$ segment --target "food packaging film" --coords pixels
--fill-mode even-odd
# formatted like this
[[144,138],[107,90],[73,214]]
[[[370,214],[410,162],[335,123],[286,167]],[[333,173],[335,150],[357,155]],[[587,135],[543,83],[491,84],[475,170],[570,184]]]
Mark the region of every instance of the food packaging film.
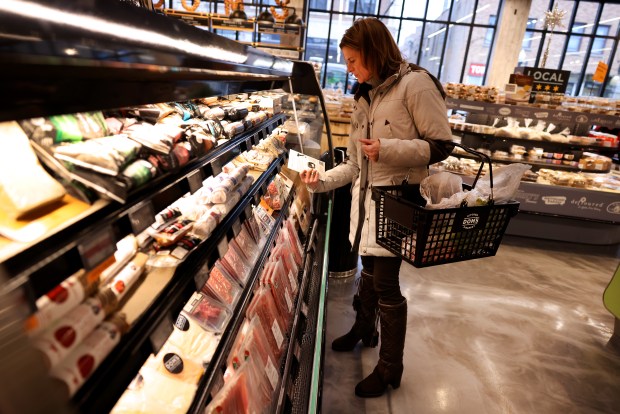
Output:
[[151,414],[185,414],[189,408],[196,392],[197,387],[195,383],[186,382],[174,376],[162,373],[153,362],[156,358],[152,356],[145,364],[111,411],[114,414],[134,414],[138,413]]
[[41,207],[61,200],[65,194],[65,189],[45,171],[39,163],[26,135],[17,122],[2,122],[0,126],[0,135],[4,140],[4,146],[0,154],[0,206],[12,218],[19,219]]

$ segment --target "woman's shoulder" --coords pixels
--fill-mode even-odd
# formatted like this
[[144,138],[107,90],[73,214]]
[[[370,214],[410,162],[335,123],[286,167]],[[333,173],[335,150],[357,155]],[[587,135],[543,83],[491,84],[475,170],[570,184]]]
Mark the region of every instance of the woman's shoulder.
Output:
[[408,92],[421,92],[427,90],[436,90],[437,88],[430,76],[426,71],[422,70],[411,70],[406,73],[403,77],[401,82],[406,85]]

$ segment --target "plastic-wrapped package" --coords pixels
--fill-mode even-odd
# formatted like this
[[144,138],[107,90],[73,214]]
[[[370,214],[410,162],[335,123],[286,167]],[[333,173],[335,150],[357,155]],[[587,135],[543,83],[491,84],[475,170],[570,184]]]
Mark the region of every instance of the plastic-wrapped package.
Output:
[[85,168],[90,169],[99,173],[110,175],[116,175],[136,157],[141,147],[140,144],[130,139],[124,134],[112,136],[92,139],[86,141],[65,145],[61,145],[53,147],[54,155],[57,158]]
[[222,217],[222,215],[218,208],[209,207],[206,213],[202,215],[198,221],[193,225],[192,233],[199,237],[204,239],[208,238],[219,223]]
[[261,287],[256,291],[253,299],[246,312],[246,316],[251,319],[255,316],[258,316],[268,341],[273,354],[278,361],[282,352],[284,341],[285,324],[280,316],[272,295],[269,289],[265,287]]
[[254,375],[251,371],[251,367],[247,366],[239,370],[224,386],[214,397],[212,401],[207,406],[204,412],[206,414],[215,414],[226,413],[245,414],[262,413],[265,407],[257,406],[257,404],[260,400],[256,395],[256,391],[254,379]]
[[128,137],[154,152],[162,154],[169,154],[175,142],[178,141],[183,131],[181,128],[172,125],[160,124],[154,125],[147,123],[139,123],[124,129],[123,131]]
[[202,290],[211,294],[221,302],[225,304],[229,309],[233,309],[236,303],[237,299],[243,290],[238,283],[232,278],[218,260],[210,271],[209,277]]
[[193,222],[189,220],[183,220],[179,219],[163,228],[153,235],[153,237],[160,246],[169,246],[179,241],[182,237],[186,235],[188,231],[192,229]]
[[249,264],[255,263],[257,256],[258,258],[259,251],[258,247],[254,241],[245,227],[242,227],[239,233],[233,241],[237,246],[239,251],[245,256],[246,260]]
[[266,285],[270,290],[279,313],[287,332],[291,321],[291,316],[293,311],[294,299],[291,295],[290,281],[288,280],[288,276],[285,271],[282,262],[278,261],[273,263],[273,267],[266,280]]
[[181,315],[186,317],[190,317],[198,323],[205,330],[218,333],[224,331],[231,317],[231,313],[224,304],[202,292],[195,292],[183,308]]
[[175,322],[173,331],[166,342],[175,347],[178,348],[183,358],[190,359],[196,363],[205,366],[209,365],[220,341],[221,334],[204,330],[194,319],[186,316],[182,312],[177,318]]
[[234,277],[241,285],[245,285],[252,269],[242,254],[238,249],[237,243],[230,243],[227,251],[222,260],[223,266],[228,270],[230,275]]
[[4,139],[6,145],[0,155],[0,206],[10,217],[19,218],[39,208],[59,201],[65,194],[64,188],[56,181],[41,167],[35,154],[30,145],[27,137],[16,122],[5,122],[0,124],[0,134]]
[[20,121],[21,126],[29,137],[43,145],[49,147],[62,142],[78,142],[87,139],[103,137],[109,134],[105,120],[101,112],[92,112],[88,113],[84,113],[60,115],[52,116],[48,118],[34,118]]
[[117,414],[133,414],[137,413],[154,414],[185,414],[189,408],[194,397],[197,387],[195,383],[185,381],[170,372],[160,370],[155,357],[151,356],[143,366],[138,374],[121,397],[110,413]]

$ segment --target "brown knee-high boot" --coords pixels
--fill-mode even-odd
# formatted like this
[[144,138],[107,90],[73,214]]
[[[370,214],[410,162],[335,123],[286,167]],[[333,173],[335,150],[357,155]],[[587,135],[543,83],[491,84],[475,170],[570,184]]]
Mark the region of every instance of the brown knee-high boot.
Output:
[[401,303],[394,305],[389,305],[379,302],[379,307],[381,326],[381,344],[380,348],[379,361],[373,372],[356,386],[355,392],[357,396],[364,397],[380,397],[390,384],[395,390],[399,387],[403,371],[403,353],[406,334],[407,316],[407,309],[406,298]]
[[373,285],[373,276],[363,271],[362,270],[358,288],[358,293],[354,296],[353,307],[356,311],[356,319],[354,325],[348,333],[336,339],[332,343],[332,350],[339,352],[345,352],[353,350],[357,343],[361,340],[366,347],[375,347],[378,342],[378,334],[376,330],[378,297]]

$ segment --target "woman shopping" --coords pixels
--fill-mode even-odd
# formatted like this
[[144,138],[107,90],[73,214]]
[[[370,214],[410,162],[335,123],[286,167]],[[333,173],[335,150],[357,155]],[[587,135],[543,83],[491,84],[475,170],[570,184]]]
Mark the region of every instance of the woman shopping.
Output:
[[371,196],[372,186],[400,185],[407,176],[409,183],[418,183],[428,175],[427,166],[445,159],[453,149],[442,85],[423,68],[405,62],[398,47],[386,26],[376,18],[365,18],[356,21],[345,33],[339,45],[350,73],[355,76],[360,85],[355,95],[355,105],[351,120],[351,131],[348,144],[349,159],[326,173],[324,181],[319,181],[316,170],[304,170],[300,176],[312,192],[325,192],[352,182],[352,202],[349,237],[354,250],[361,255],[362,268],[358,292],[354,297],[353,306],[356,311],[355,323],[349,332],[333,341],[332,350],[339,352],[351,351],[361,339],[364,346],[377,346],[377,318],[380,322],[380,344],[379,361],[373,372],[356,386],[355,393],[361,397],[377,397],[382,395],[390,384],[395,389],[399,387],[403,371],[403,354],[407,321],[407,301],[400,292],[399,273],[402,260],[376,244],[375,235],[375,208]]

